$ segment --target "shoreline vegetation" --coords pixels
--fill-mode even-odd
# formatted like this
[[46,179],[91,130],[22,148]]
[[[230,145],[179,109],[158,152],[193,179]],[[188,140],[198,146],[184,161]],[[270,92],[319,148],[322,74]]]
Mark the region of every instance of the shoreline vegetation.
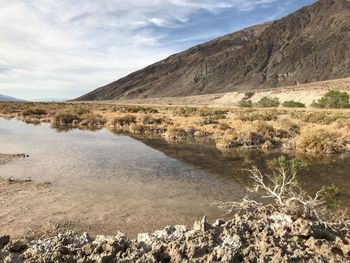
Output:
[[[258,192],[269,201],[263,204],[247,197],[237,202],[218,202],[214,204],[222,209],[232,216],[231,220],[218,220],[212,224],[208,223],[206,217],[199,221],[195,222],[192,228],[181,225],[169,226],[164,229],[150,233],[139,233],[136,239],[130,239],[124,234],[119,232],[114,236],[105,236],[101,235],[93,236],[86,233],[79,234],[59,226],[50,232],[38,237],[26,238],[13,240],[8,235],[0,236],[0,262],[82,262],[179,262],[311,262],[350,262],[350,221],[346,213],[342,210],[338,201],[339,190],[334,186],[324,187],[311,197],[302,190],[296,178],[297,173],[306,168],[306,164],[302,161],[295,159],[288,159],[284,156],[268,161],[269,172],[265,174],[254,168],[250,171],[252,183],[249,191]],[[5,158],[18,158],[13,155]]]
[[347,110],[349,97],[345,94],[340,94],[344,100],[335,100],[335,109],[329,109],[333,102],[326,96],[315,102],[320,108],[303,108],[299,103],[292,101],[286,103],[294,108],[279,107],[279,100],[272,98],[264,98],[254,107],[247,100],[242,107],[232,108],[221,108],[174,106],[122,105],[114,103],[71,102],[63,103],[0,103],[0,117],[7,119],[15,118],[31,124],[50,123],[52,127],[60,131],[70,130],[75,128],[82,129],[97,130],[106,128],[117,134],[128,133],[137,135],[161,137],[173,142],[188,142],[195,141],[215,144],[219,148],[239,148],[252,149],[279,150],[312,154],[336,154],[350,152],[350,110]]

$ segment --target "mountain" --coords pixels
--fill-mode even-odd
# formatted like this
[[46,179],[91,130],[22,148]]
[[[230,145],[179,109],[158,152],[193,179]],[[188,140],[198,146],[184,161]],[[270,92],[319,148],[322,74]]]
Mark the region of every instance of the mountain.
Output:
[[197,46],[183,52],[173,55],[162,61],[156,63],[78,98],[77,100],[107,100],[123,98],[166,97],[173,96],[183,96],[234,91],[240,90],[247,91],[254,89],[271,88],[332,79],[350,77],[350,0],[321,0],[311,5],[303,8],[279,20],[264,24],[251,27]]
[[13,97],[8,96],[0,94],[0,102],[10,102],[23,101],[18,99],[17,99]]

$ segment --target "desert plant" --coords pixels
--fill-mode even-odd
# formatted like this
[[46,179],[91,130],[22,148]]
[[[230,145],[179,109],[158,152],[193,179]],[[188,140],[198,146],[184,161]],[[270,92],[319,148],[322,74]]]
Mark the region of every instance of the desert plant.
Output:
[[217,119],[212,117],[207,117],[203,118],[202,120],[200,120],[199,124],[203,126],[204,125],[208,125],[217,124],[219,123]]
[[75,107],[73,110],[74,114],[79,115],[90,114],[91,112],[91,110],[87,109],[88,108],[77,106],[79,107]]
[[259,107],[265,108],[274,107],[279,107],[280,103],[279,99],[277,98],[262,97],[259,101],[254,104],[254,106]]
[[53,119],[55,124],[66,125],[71,125],[80,122],[80,117],[74,114],[66,113],[59,113],[55,115],[54,119]]
[[189,107],[185,106],[186,107],[177,107],[175,110],[175,114],[179,116],[186,117],[192,116],[195,115],[198,110],[198,109],[193,107]]
[[141,118],[141,123],[144,125],[159,125],[161,124],[166,121],[162,118],[156,118],[149,115],[146,115]]
[[334,91],[334,90],[326,93],[323,97],[318,100],[313,102],[311,106],[318,108],[350,108],[349,98],[349,94],[346,92]]
[[198,115],[202,117],[211,117],[217,119],[217,120],[226,118],[227,111],[221,110],[213,109],[206,107],[201,107],[203,108],[198,108],[196,112],[197,114]]
[[341,150],[336,140],[337,136],[336,134],[329,132],[325,130],[317,130],[307,133],[303,134],[300,139],[298,144],[297,145],[297,149],[300,151],[308,152],[313,153],[323,153],[331,154],[340,152]]
[[122,127],[129,126],[136,123],[136,117],[132,115],[124,115],[126,116],[122,116],[115,118],[115,120],[113,122],[114,126],[117,127]]
[[275,133],[275,129],[270,125],[265,122],[258,121],[256,125],[256,132],[261,135],[268,137],[273,137]]
[[238,104],[239,107],[248,108],[254,107],[253,106],[253,104],[251,100],[241,100]]
[[287,101],[283,102],[282,106],[284,107],[291,108],[305,108],[305,104],[300,102],[298,102],[291,100],[292,101]]
[[329,209],[339,209],[341,205],[340,198],[340,189],[336,186],[333,184],[329,186],[323,186],[320,192],[320,196],[325,202],[325,203]]
[[23,116],[29,116],[33,115],[38,116],[46,115],[47,113],[47,111],[43,109],[39,108],[36,108],[32,109],[24,110],[22,113]]
[[195,129],[190,129],[186,130],[182,128],[175,127],[171,127],[166,131],[165,136],[166,138],[173,141],[180,141],[193,140],[194,138]]
[[85,118],[79,123],[79,125],[86,126],[102,127],[107,122],[106,119],[99,115],[90,114],[83,117]]
[[333,226],[341,226],[348,229],[350,222],[345,211],[340,210],[339,196],[340,192],[338,188],[334,185],[323,188],[312,197],[303,191],[296,177],[299,172],[307,168],[306,162],[295,159],[290,159],[283,156],[267,162],[270,169],[270,173],[264,174],[256,168],[249,170],[250,176],[253,182],[253,187],[248,190],[256,192],[260,191],[264,193],[263,197],[273,201],[268,204],[264,204],[246,197],[240,202],[214,202],[218,207],[223,209],[228,213],[237,213],[244,212],[249,210],[261,213],[266,213],[281,212],[285,214],[289,214],[303,218],[313,219],[328,228],[333,229]]
[[249,111],[251,110],[243,112],[242,112],[238,114],[238,119],[242,120],[243,121],[254,121],[258,120],[263,121],[268,121],[277,120],[278,116],[277,111],[272,110],[256,111],[255,110]]
[[268,161],[268,166],[272,172],[271,174],[263,175],[258,169],[254,169],[250,171],[252,176],[251,177],[255,183],[254,190],[257,191],[261,189],[268,193],[265,197],[268,198],[273,198],[280,205],[284,205],[285,200],[295,197],[296,194],[300,194],[299,184],[296,178],[297,173],[307,168],[307,164],[305,162],[295,159],[287,159],[284,155],[279,157]]
[[304,122],[311,123],[323,124],[328,125],[339,120],[345,120],[349,118],[349,117],[342,114],[343,113],[338,113],[320,112],[312,112],[302,116],[301,118]]
[[158,113],[160,112],[156,109],[151,107],[137,106],[117,106],[119,107],[114,107],[113,110],[114,112],[127,113],[148,113],[153,114]]

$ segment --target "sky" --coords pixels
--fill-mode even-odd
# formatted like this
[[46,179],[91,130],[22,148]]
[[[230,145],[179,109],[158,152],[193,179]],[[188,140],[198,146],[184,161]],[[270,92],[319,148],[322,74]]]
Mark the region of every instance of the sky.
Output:
[[0,93],[28,100],[44,98],[59,98],[72,99],[118,79],[159,60],[193,46],[252,25],[280,18],[306,5],[312,4],[316,0],[170,0],[0,0]]

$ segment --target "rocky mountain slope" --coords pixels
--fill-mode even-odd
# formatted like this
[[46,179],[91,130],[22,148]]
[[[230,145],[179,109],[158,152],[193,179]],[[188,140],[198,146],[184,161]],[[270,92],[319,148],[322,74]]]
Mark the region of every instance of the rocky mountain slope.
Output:
[[20,101],[20,100],[13,97],[8,96],[0,94],[0,102],[9,102],[16,101]]
[[305,7],[290,15],[277,21],[251,27],[195,47],[154,64],[85,95],[76,100],[107,100],[123,98],[137,98],[175,96],[184,96],[213,93],[276,87],[285,86],[346,77],[350,77],[350,2],[346,0],[321,0],[312,5]]

